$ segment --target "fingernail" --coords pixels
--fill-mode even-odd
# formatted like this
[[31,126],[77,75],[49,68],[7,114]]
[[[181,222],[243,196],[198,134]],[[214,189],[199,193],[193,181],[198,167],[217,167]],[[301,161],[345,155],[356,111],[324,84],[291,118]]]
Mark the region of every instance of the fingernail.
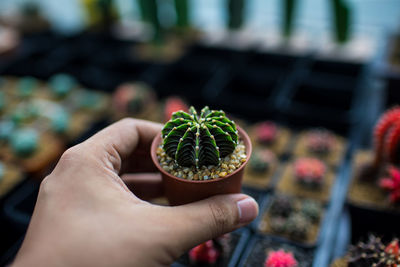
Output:
[[248,223],[255,219],[257,217],[258,213],[258,205],[256,201],[252,198],[251,197],[247,197],[247,198],[241,200],[237,202],[237,204],[239,215],[239,223]]

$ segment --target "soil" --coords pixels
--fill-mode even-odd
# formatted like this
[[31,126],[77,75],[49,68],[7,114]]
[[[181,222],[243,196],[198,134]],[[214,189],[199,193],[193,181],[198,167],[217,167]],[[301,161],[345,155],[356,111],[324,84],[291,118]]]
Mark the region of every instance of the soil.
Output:
[[293,195],[300,197],[316,199],[326,202],[330,200],[331,191],[335,178],[333,173],[327,165],[327,171],[325,175],[323,183],[320,188],[308,188],[300,184],[295,180],[293,164],[294,161],[291,161],[285,166],[281,177],[277,185],[277,190],[283,193]]
[[[238,244],[241,236],[237,233],[233,232],[234,233],[230,233],[230,238],[229,242],[230,250],[221,257],[219,258],[216,264],[209,266],[216,267],[224,267],[229,265],[231,257],[235,251],[236,247]],[[201,267],[199,266],[207,267],[208,265],[201,264],[197,264],[195,265],[190,263],[188,253],[183,254],[178,260],[179,263],[185,266],[192,266]]]
[[[268,206],[266,212],[262,214],[262,218],[258,226],[259,231],[265,234],[278,235],[290,240],[301,243],[308,246],[312,246],[315,245],[319,237],[320,223],[323,219],[323,214],[320,214],[319,220],[314,223],[310,222],[310,226],[307,230],[307,235],[303,240],[295,239],[290,236],[286,233],[276,233],[271,229],[270,225],[271,219],[275,216],[270,213],[270,206]],[[298,212],[301,208],[302,203],[301,199],[294,199],[298,201],[294,205],[295,209],[294,212]]]
[[8,164],[4,164],[5,170],[4,176],[2,180],[0,182],[0,197],[4,195],[8,192],[15,186],[21,182],[23,178],[23,176],[19,169],[16,167]]
[[360,180],[359,174],[360,170],[368,163],[372,162],[374,156],[372,150],[360,150],[355,154],[353,162],[353,178],[348,194],[348,199],[350,203],[357,205],[361,205],[367,207],[375,208],[392,210],[396,209],[398,212],[400,209],[400,207],[394,205],[389,202],[388,198],[389,194],[378,186],[378,177],[372,177],[372,179],[364,180]]
[[316,157],[324,162],[329,165],[334,166],[338,166],[341,162],[344,156],[346,147],[346,143],[345,139],[339,136],[335,135],[336,143],[334,150],[329,153],[324,155],[316,154],[309,152],[306,146],[307,144],[306,140],[307,136],[307,132],[301,132],[298,138],[293,151],[293,154],[298,157],[302,157],[307,156]]
[[287,152],[290,141],[292,135],[290,131],[284,127],[278,126],[277,133],[277,138],[274,143],[268,144],[262,144],[257,142],[257,140],[254,127],[253,127],[248,131],[254,147],[253,149],[257,149],[257,147],[269,148],[271,151],[275,152],[278,157],[286,152]]
[[331,265],[331,267],[347,267],[348,265],[348,263],[346,259],[344,258],[338,258],[340,259],[336,259]]
[[294,256],[298,263],[298,267],[307,267],[312,266],[313,256],[313,252],[310,250],[302,249],[288,244],[275,241],[270,238],[259,238],[255,243],[251,250],[251,251],[244,264],[244,266],[248,267],[259,266],[264,266],[264,263],[269,251],[272,250],[277,250],[282,249],[288,252],[292,252]]

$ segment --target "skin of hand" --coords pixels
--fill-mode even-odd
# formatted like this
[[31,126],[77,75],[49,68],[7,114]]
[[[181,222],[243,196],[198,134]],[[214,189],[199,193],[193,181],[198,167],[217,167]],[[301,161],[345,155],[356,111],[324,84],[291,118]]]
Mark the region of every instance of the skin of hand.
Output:
[[254,199],[242,194],[221,195],[197,202],[175,207],[154,205],[142,200],[162,195],[161,176],[148,174],[156,170],[150,158],[150,147],[152,139],[161,129],[161,125],[141,120],[124,119],[99,132],[84,142],[69,149],[63,154],[53,172],[42,181],[33,215],[24,241],[12,266],[168,266],[186,251],[200,243],[234,230],[251,222],[258,215],[258,207]]

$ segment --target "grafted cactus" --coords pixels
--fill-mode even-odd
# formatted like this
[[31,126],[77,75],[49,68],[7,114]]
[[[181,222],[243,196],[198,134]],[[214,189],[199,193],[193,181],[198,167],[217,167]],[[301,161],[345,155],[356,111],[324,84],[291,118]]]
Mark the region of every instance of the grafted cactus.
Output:
[[196,168],[208,165],[218,165],[222,158],[232,153],[235,149],[238,143],[238,133],[234,122],[227,118],[223,111],[210,110],[207,106],[202,109],[200,114],[197,113],[194,107],[190,107],[189,113],[181,111],[173,113],[171,119],[167,122],[162,130],[163,142],[163,148],[167,155],[176,160],[178,165],[186,167],[196,166]]
[[380,118],[375,127],[374,132],[374,140],[375,152],[374,167],[379,167],[383,160],[394,160],[396,150],[399,139],[400,111],[400,107],[397,106],[385,112]]

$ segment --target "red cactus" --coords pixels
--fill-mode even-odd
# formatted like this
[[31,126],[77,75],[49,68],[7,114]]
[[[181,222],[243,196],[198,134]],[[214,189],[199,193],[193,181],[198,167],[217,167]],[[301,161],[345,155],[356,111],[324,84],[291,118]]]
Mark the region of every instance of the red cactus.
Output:
[[256,125],[255,130],[256,140],[261,143],[265,144],[269,144],[273,142],[276,138],[277,134],[277,127],[275,123],[270,121],[265,121]]
[[170,120],[171,117],[174,112],[181,110],[188,112],[189,109],[188,106],[181,98],[173,96],[166,99],[164,111],[164,120],[166,121]]
[[323,179],[326,169],[326,167],[324,163],[318,159],[314,158],[300,158],[295,161],[294,165],[294,169],[296,180],[305,185],[318,186],[322,184]]
[[213,241],[211,240],[206,241],[206,242],[199,245],[195,247],[189,251],[189,257],[191,262],[194,263],[199,263],[208,264],[210,265],[215,264],[219,257],[221,253],[214,245]]
[[398,239],[394,239],[389,245],[387,245],[386,249],[385,247],[385,252],[391,255],[394,255],[394,257],[399,257],[400,255]]
[[294,267],[298,266],[298,263],[294,257],[292,252],[285,252],[285,251],[281,249],[281,250],[269,252],[267,259],[265,260],[264,267]]
[[400,120],[393,125],[393,126],[388,133],[386,138],[385,139],[385,145],[384,149],[386,153],[387,159],[390,163],[395,163],[396,159],[397,158],[396,153],[400,140]]
[[306,136],[306,146],[309,151],[315,153],[323,154],[328,153],[334,149],[335,143],[336,140],[334,135],[329,131],[324,129],[316,129],[309,131]]
[[[374,132],[374,137],[375,155],[374,164],[373,162],[374,167],[378,167],[384,158],[385,150],[389,151],[391,157],[393,156],[393,152],[396,148],[396,144],[398,143],[399,135],[399,126],[397,126],[400,122],[400,107],[394,107],[383,114],[378,121],[375,127]],[[389,134],[389,132],[396,126],[396,131]],[[390,139],[386,139],[389,137],[390,135]]]
[[388,170],[389,177],[382,178],[379,183],[380,187],[390,192],[390,200],[393,204],[400,201],[400,171],[398,168],[394,167],[390,167]]

